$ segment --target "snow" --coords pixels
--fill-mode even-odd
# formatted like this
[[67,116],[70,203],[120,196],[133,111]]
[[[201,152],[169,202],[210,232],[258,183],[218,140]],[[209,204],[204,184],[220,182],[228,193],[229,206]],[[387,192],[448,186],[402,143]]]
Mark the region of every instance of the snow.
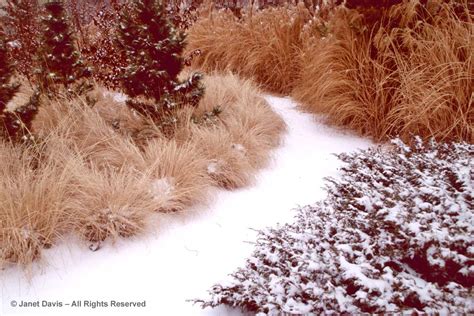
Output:
[[107,96],[109,96],[113,98],[113,100],[119,103],[125,104],[125,103],[127,100],[128,99],[126,95],[122,93],[117,92],[113,91],[115,92],[108,91],[104,91],[104,95]]
[[174,189],[174,185],[175,181],[173,178],[165,177],[166,178],[162,178],[154,180],[151,184],[151,188],[150,190],[154,197],[158,200],[168,197],[173,191]]
[[21,48],[21,46],[22,46],[20,41],[18,40],[15,40],[11,41],[7,43],[10,47],[15,48]]
[[[295,214],[293,209],[299,205],[311,204],[325,197],[326,193],[322,189],[324,177],[336,176],[341,162],[332,154],[370,147],[370,141],[325,126],[311,115],[299,112],[289,98],[265,97],[276,112],[282,116],[288,125],[288,130],[281,147],[274,151],[272,164],[257,175],[257,180],[254,186],[232,192],[216,190],[213,200],[207,208],[190,210],[186,215],[166,214],[160,216],[160,225],[157,230],[144,236],[119,241],[114,245],[104,245],[98,252],[91,252],[84,245],[68,241],[44,252],[45,261],[41,265],[33,267],[34,276],[29,280],[22,271],[11,268],[2,272],[0,284],[1,290],[0,315],[131,315],[242,315],[237,311],[221,308],[203,310],[197,305],[193,305],[185,300],[204,297],[213,284],[222,283],[229,279],[228,274],[245,264],[245,260],[252,252],[257,230],[280,223],[292,222]],[[37,301],[62,302],[63,307],[11,307],[11,300],[22,301]],[[110,307],[110,300],[121,301],[146,302],[146,307]],[[70,307],[63,305],[78,300],[91,301],[90,307]],[[305,308],[297,301],[289,303],[288,309]],[[169,187],[164,180],[156,184],[160,190]],[[108,302],[108,307],[101,307],[103,301]]]
[[219,165],[218,161],[212,161],[208,164],[207,169],[207,173],[210,175],[216,174],[217,173],[219,169]]
[[370,289],[376,289],[382,292],[385,290],[385,282],[379,280],[371,279],[366,276],[362,270],[362,264],[353,264],[347,261],[344,256],[340,256],[339,259],[341,268],[344,272],[344,277],[347,279],[355,278],[357,280],[366,287]]

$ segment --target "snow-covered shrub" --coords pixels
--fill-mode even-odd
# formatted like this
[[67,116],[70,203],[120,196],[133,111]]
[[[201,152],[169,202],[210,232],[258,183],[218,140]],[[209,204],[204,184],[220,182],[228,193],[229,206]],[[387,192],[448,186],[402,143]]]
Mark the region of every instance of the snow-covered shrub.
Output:
[[463,143],[449,143],[423,142],[416,138],[411,148],[398,140],[393,141],[390,150],[375,148],[354,153],[337,155],[345,164],[341,178],[328,180],[328,198],[314,205],[299,208],[296,223],[260,232],[255,251],[245,267],[234,273],[231,283],[213,286],[210,301],[200,301],[204,307],[224,304],[248,311],[274,315],[285,313],[295,314],[346,313],[377,313],[406,311],[415,312],[474,312],[472,289],[474,282],[474,216],[473,211],[474,183],[474,145]]

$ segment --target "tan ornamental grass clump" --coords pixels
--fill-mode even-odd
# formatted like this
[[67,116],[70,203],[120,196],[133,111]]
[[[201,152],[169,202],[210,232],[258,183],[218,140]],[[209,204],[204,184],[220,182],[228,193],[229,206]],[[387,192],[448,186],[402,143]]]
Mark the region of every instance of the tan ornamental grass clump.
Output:
[[39,257],[42,248],[48,248],[58,240],[66,232],[70,224],[70,203],[73,197],[73,172],[77,165],[77,160],[71,159],[65,163],[59,162],[50,157],[45,157],[40,166],[34,168],[36,152],[32,149],[14,147],[1,141],[0,146],[0,251],[0,266],[7,263],[17,263],[21,265],[27,265]]
[[470,15],[466,14],[462,18],[454,12],[452,4],[432,2],[432,6],[426,8],[412,2],[395,6],[385,13],[381,22],[370,29],[364,22],[364,17],[352,11],[339,10],[328,23],[332,33],[325,38],[319,37],[307,42],[301,54],[301,74],[291,95],[310,112],[327,114],[330,123],[347,127],[380,141],[397,136],[407,141],[413,134],[427,138],[434,137],[440,140],[459,140],[474,141],[474,122],[473,93],[474,79],[473,56],[473,36],[474,26]]
[[398,136],[407,141],[415,134],[425,138],[434,137],[439,140],[474,140],[473,88],[474,84],[473,55],[473,27],[472,14],[466,1],[453,1],[432,0],[425,2],[409,1],[381,8],[371,7],[368,1],[356,10],[330,6],[320,11],[308,11],[303,5],[268,8],[258,11],[247,9],[241,18],[237,18],[229,11],[209,10],[190,28],[188,53],[201,52],[193,60],[192,67],[212,71],[230,71],[255,81],[268,91],[293,96],[307,111],[326,115],[330,124],[346,127],[380,141]]
[[202,154],[207,160],[206,172],[210,178],[214,181],[217,186],[227,189],[234,189],[243,187],[252,183],[253,177],[253,169],[241,148],[236,148],[232,135],[227,130],[216,128],[214,129],[197,129],[193,134],[193,141],[200,146],[200,150]]
[[[233,75],[211,75],[205,79],[206,94],[197,107],[175,112],[177,120],[172,133],[165,133],[157,126],[130,111],[120,99],[101,87],[97,87],[89,96],[94,98],[94,103],[84,96],[47,98],[43,97],[42,106],[32,126],[36,144],[29,147],[17,147],[0,142],[1,175],[0,180],[0,266],[16,264],[24,266],[41,257],[42,249],[50,247],[73,234],[95,251],[107,242],[140,234],[163,224],[152,214],[172,211],[167,217],[186,211],[194,206],[208,204],[210,186],[232,189],[250,184],[255,172],[267,163],[270,150],[278,145],[285,125],[260,95],[261,93],[250,80],[242,80]],[[201,119],[217,105],[223,112],[209,120]],[[218,174],[212,172],[216,160],[220,162]]]
[[198,117],[210,112],[214,106],[218,106],[223,110],[211,128],[193,124],[190,128],[191,141],[197,144],[208,161],[207,171],[211,177],[218,185],[227,189],[236,189],[252,183],[253,177],[257,170],[266,166],[269,157],[268,152],[280,144],[281,134],[286,129],[286,125],[280,117],[273,112],[261,95],[261,91],[249,80],[241,79],[235,75],[211,75],[205,81],[207,92],[196,110],[194,114]]
[[151,180],[149,189],[155,201],[155,207],[157,211],[162,211],[166,212],[183,210],[197,204],[203,204],[207,201],[208,195],[208,189],[212,183],[206,171],[207,161],[201,154],[197,146],[190,142],[186,142],[180,145],[174,140],[156,139],[149,142],[144,151],[144,163],[142,166],[144,172],[148,173]]
[[269,159],[268,151],[280,145],[281,135],[286,129],[286,125],[279,115],[272,110],[262,96],[262,91],[256,87],[251,80],[239,78],[237,75],[225,74],[227,75],[215,75],[209,76],[205,83],[208,90],[201,103],[196,111],[198,115],[203,111],[208,113],[216,104],[222,108],[222,112],[219,116],[217,127],[227,131],[232,136],[232,143],[241,153],[245,153],[245,157],[249,161],[250,165],[257,169],[264,167]]
[[287,94],[292,90],[298,65],[297,60],[298,52],[301,45],[300,33],[306,22],[311,17],[309,12],[301,2],[298,6],[288,6],[268,9],[254,12],[249,8],[240,19],[236,18],[231,11],[212,11],[207,15],[202,16],[189,30],[187,52],[200,51],[199,55],[193,59],[193,67],[202,69],[206,71],[221,71],[230,70],[246,78],[252,78],[266,89],[274,93]]
[[148,175],[139,173],[132,169],[108,169],[104,170],[82,165],[74,173],[77,190],[72,203],[73,211],[71,221],[74,221],[74,227],[77,233],[85,240],[93,243],[93,247],[99,247],[102,242],[108,238],[115,240],[120,237],[129,237],[141,232],[145,228],[148,217],[158,207],[150,191],[150,180]]

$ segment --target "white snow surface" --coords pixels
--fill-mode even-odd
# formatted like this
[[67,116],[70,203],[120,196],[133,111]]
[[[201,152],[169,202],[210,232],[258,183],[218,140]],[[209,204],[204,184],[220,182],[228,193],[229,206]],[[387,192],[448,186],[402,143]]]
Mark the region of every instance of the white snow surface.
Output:
[[[33,267],[33,276],[29,279],[21,269],[11,268],[0,272],[0,315],[181,315],[242,315],[239,311],[223,307],[203,310],[185,300],[207,297],[207,292],[214,284],[226,282],[230,273],[243,266],[246,258],[250,256],[257,233],[253,230],[293,221],[294,208],[299,205],[312,204],[326,196],[322,189],[324,176],[336,176],[341,162],[332,154],[370,147],[370,141],[326,126],[309,114],[301,113],[290,98],[265,97],[274,110],[282,116],[288,126],[288,132],[284,135],[282,145],[272,153],[273,159],[269,166],[260,172],[253,186],[234,191],[215,190],[213,199],[208,206],[190,210],[188,216],[167,215],[155,231],[140,237],[118,241],[113,245],[107,244],[96,252],[91,252],[86,245],[69,241],[43,252],[44,259]],[[111,300],[129,302],[147,302],[145,307],[111,307]],[[40,307],[12,307],[11,301],[39,302]],[[108,307],[88,307],[84,306],[84,301],[107,303]],[[44,302],[62,303],[63,307],[41,307]],[[74,302],[82,301],[82,307],[65,306]]]

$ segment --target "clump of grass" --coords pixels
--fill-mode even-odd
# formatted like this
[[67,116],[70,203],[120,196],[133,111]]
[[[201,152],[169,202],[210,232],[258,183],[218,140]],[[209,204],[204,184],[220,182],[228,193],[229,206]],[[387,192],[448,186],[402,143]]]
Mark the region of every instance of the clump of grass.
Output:
[[145,149],[143,171],[149,173],[152,180],[150,190],[156,202],[156,210],[165,212],[174,211],[181,211],[193,205],[205,203],[208,197],[208,189],[210,186],[210,180],[206,172],[207,161],[200,153],[199,149],[194,144],[187,142],[180,145],[174,140],[157,139],[150,142]]
[[0,142],[0,170],[1,175],[0,180],[0,266],[11,263],[17,263],[21,265],[27,265],[40,256],[41,249],[49,247],[58,240],[63,233],[70,227],[69,217],[70,207],[69,203],[73,194],[73,174],[77,161],[72,157],[65,163],[61,163],[54,157],[45,157],[40,165],[34,168],[37,153],[34,149],[13,145]]
[[140,233],[146,226],[147,218],[156,208],[156,204],[150,191],[150,180],[147,174],[141,174],[136,172],[131,168],[103,170],[83,165],[75,170],[74,177],[76,184],[76,193],[72,202],[74,227],[77,232],[87,241],[93,243],[94,251],[107,237],[115,240],[120,237],[129,237]]
[[205,85],[209,89],[195,112],[197,116],[210,111],[217,105],[223,110],[211,128],[195,125],[190,127],[191,141],[197,144],[208,161],[207,171],[217,185],[229,189],[236,189],[247,185],[252,182],[254,173],[267,164],[269,151],[279,145],[281,133],[285,130],[286,126],[282,119],[270,109],[266,102],[261,96],[261,91],[255,87],[252,81],[239,79],[237,75],[214,75],[205,81]]
[[371,44],[362,37],[359,38],[349,26],[349,21],[357,21],[358,16],[353,12],[340,12],[337,16],[333,18],[332,23],[347,23],[347,29],[325,37],[315,38],[307,42],[300,57],[302,66],[299,81],[292,93],[293,97],[302,104],[303,108],[311,112],[328,114],[331,123],[345,126],[350,123],[352,128],[363,134],[374,134],[383,124],[386,110],[387,94],[389,88],[384,67],[372,61],[369,50]]
[[319,38],[307,43],[301,55],[301,75],[292,94],[308,111],[327,114],[330,123],[348,127],[364,135],[372,136],[377,140],[384,140],[397,135],[406,141],[415,134],[428,138],[433,137],[440,140],[462,140],[473,141],[473,103],[472,87],[474,76],[472,54],[473,23],[468,14],[464,20],[456,14],[450,4],[440,4],[430,9],[411,3],[394,6],[383,14],[380,22],[369,29],[362,16],[342,9],[335,13],[330,22],[333,33],[325,38]]
[[231,11],[212,11],[206,16],[201,17],[189,30],[187,52],[199,50],[201,54],[193,59],[193,67],[198,67],[207,71],[217,70],[221,71],[230,70],[248,78],[253,78],[266,89],[276,93],[288,94],[293,87],[297,64],[298,49],[301,45],[300,33],[306,22],[310,17],[310,12],[301,4],[297,6],[273,8],[254,12],[249,8],[240,19],[236,18]]
[[212,130],[206,129],[199,129],[194,132],[193,139],[195,143],[201,145],[200,149],[203,155],[207,160],[206,172],[210,178],[214,181],[217,186],[227,189],[234,189],[243,187],[251,183],[253,175],[251,166],[249,162],[245,157],[242,149],[237,149],[234,144],[232,135],[227,131],[222,129],[217,128]]
[[240,150],[248,161],[252,168],[257,169],[264,167],[268,159],[268,151],[276,147],[280,144],[281,134],[286,129],[286,125],[282,119],[270,108],[262,96],[262,91],[256,88],[251,80],[240,79],[237,75],[212,75],[205,83],[209,90],[206,94],[197,110],[197,113],[208,112],[216,105],[222,108],[222,112],[219,116],[216,126],[228,132],[231,136],[234,149]]
[[[159,228],[159,223],[153,223],[151,214],[158,212],[183,212],[197,204],[205,204],[209,197],[209,188],[214,185],[229,189],[247,185],[259,167],[263,167],[268,159],[269,151],[278,144],[285,124],[268,106],[253,83],[248,80],[241,80],[232,75],[206,77],[207,93],[197,107],[176,110],[176,121],[171,134],[164,134],[161,128],[140,117],[100,86],[88,96],[43,98],[41,107],[31,129],[36,136],[36,143],[29,147],[0,143],[1,174],[0,185],[0,265],[17,264],[24,266],[41,257],[42,249],[50,247],[70,234],[78,236],[94,251],[100,248],[107,239],[113,241],[142,233],[149,228]],[[210,121],[194,122],[191,117],[199,117],[218,106],[223,110]],[[209,170],[215,158],[223,161],[223,167],[217,179]],[[94,97],[95,103],[88,102],[87,97]]]
[[309,112],[326,114],[329,123],[346,127],[380,141],[398,136],[407,141],[415,134],[425,138],[434,137],[438,140],[464,140],[472,142],[474,138],[474,114],[472,89],[474,78],[472,50],[473,24],[468,5],[464,2],[434,0],[424,3],[409,1],[397,4],[386,2],[382,8],[366,7],[367,3],[356,10],[330,6],[321,11],[308,11],[301,5],[266,9],[254,12],[249,9],[240,19],[227,11],[212,11],[203,16],[190,30],[188,52],[201,51],[193,60],[193,66],[209,71],[230,71],[254,80],[264,88],[272,92],[291,95]]

